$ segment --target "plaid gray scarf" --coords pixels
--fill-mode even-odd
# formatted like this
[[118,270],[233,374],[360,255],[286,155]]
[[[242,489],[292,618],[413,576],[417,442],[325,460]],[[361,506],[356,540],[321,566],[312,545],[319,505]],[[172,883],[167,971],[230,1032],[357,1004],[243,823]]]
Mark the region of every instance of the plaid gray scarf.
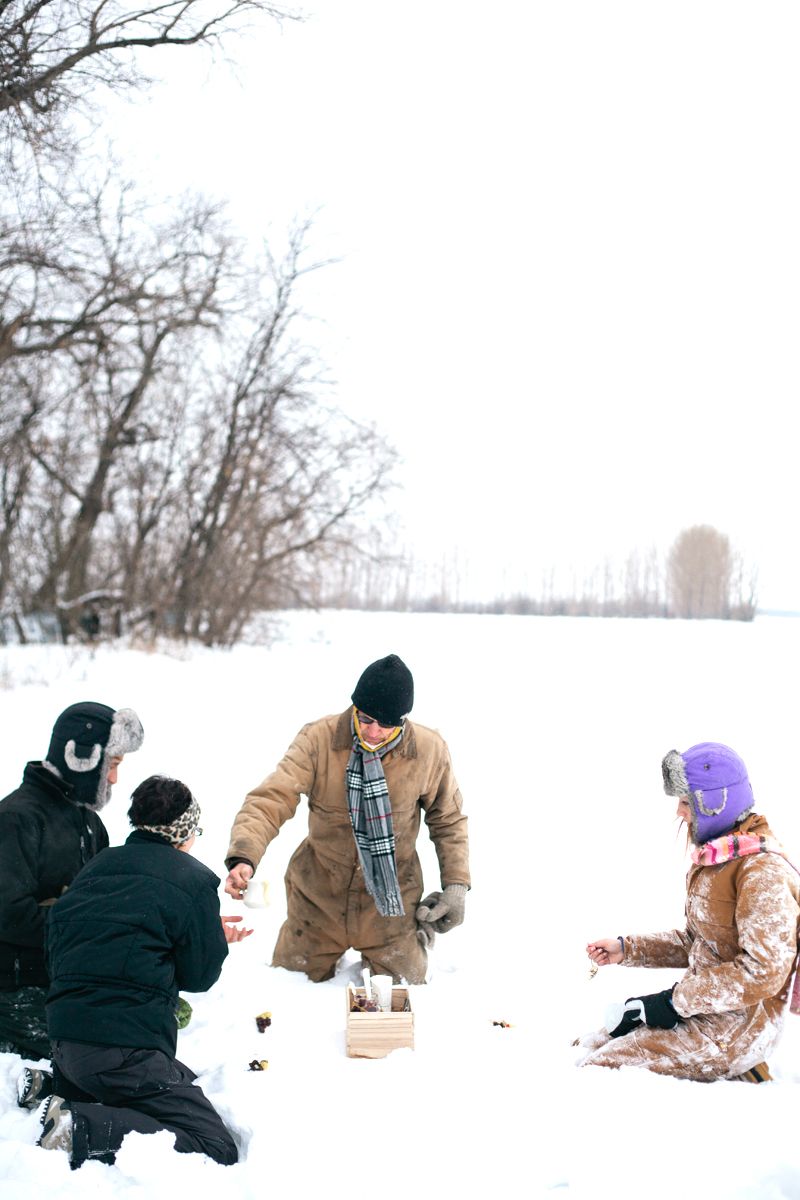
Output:
[[397,874],[393,825],[388,789],[381,760],[384,754],[398,745],[403,737],[403,728],[391,742],[374,751],[366,750],[353,729],[353,746],[346,770],[346,781],[349,808],[359,860],[368,892],[373,898],[378,912],[383,916],[404,916],[404,909]]

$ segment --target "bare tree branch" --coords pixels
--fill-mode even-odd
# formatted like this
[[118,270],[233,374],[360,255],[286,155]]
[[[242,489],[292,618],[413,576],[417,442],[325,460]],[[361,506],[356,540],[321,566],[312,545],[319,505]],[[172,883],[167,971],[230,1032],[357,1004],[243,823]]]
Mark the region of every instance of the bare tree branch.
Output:
[[[160,46],[190,46],[209,42],[225,33],[239,29],[251,15],[262,14],[274,19],[297,19],[297,13],[261,0],[230,0],[229,4],[205,0],[168,0],[164,4],[132,8],[117,0],[103,0],[86,6],[72,0],[9,0],[0,7],[0,112],[30,110],[37,118],[48,114],[74,96],[74,85],[69,81],[81,65],[94,83],[119,87],[120,77],[118,60],[120,52]],[[140,78],[134,66],[126,83],[135,84]]]

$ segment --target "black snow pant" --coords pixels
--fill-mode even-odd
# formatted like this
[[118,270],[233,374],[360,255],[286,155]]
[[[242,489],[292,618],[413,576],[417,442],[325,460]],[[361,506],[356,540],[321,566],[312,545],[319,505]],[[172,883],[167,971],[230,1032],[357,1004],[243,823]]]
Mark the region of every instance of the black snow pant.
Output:
[[36,1060],[50,1057],[50,1041],[47,1034],[45,1003],[47,987],[26,986],[13,991],[0,991],[0,1051],[16,1053],[23,1057]]
[[76,1168],[89,1158],[111,1163],[126,1134],[133,1131],[148,1134],[165,1129],[175,1134],[175,1150],[186,1153],[203,1153],[222,1165],[232,1165],[238,1161],[238,1151],[232,1136],[201,1089],[193,1083],[196,1075],[183,1064],[159,1050],[104,1046],[57,1040],[52,1042],[53,1062],[65,1085],[64,1089],[73,1117],[73,1141],[71,1165]]

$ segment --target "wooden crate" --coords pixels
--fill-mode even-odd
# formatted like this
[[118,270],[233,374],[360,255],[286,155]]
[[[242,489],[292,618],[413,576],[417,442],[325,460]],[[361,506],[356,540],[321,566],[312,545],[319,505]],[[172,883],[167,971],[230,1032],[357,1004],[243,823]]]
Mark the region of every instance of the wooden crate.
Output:
[[364,996],[366,990],[349,985],[345,991],[346,1003],[346,1052],[349,1057],[381,1058],[398,1048],[414,1048],[414,1018],[408,988],[400,986],[392,988],[392,1012],[374,1012],[350,1011],[354,996]]

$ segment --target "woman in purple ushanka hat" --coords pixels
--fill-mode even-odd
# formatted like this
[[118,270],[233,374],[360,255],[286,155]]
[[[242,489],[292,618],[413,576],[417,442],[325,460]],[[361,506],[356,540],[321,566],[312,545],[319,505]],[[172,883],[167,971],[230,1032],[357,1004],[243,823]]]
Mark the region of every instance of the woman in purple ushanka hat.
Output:
[[744,762],[729,746],[706,741],[681,752],[672,749],[661,762],[665,793],[678,799],[677,816],[688,825],[692,861],[687,877],[686,926],[682,930],[595,940],[586,949],[595,964],[686,969],[680,980],[667,990],[630,999],[608,1010],[605,1029],[580,1041],[587,1053],[581,1064],[610,1067],[641,1066],[656,1072],[699,1081],[734,1078],[759,1083],[771,1079],[765,1060],[776,1046],[789,1003],[790,985],[797,965],[800,910],[800,875],[773,836],[765,818],[755,813],[753,792]]

